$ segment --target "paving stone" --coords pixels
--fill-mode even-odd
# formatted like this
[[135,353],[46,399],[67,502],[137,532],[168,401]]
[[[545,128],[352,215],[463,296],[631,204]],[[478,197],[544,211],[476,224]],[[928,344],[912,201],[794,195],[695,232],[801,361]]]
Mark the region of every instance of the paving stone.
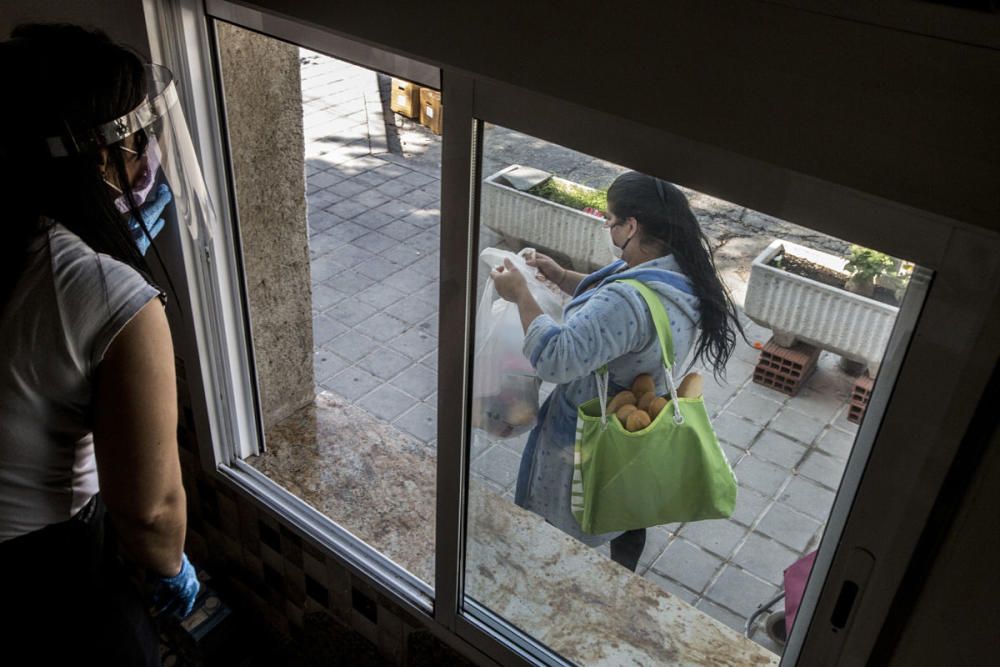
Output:
[[[390,178],[379,172],[379,168],[376,169],[363,172],[351,178],[351,182],[365,186],[366,189],[370,191],[377,188],[387,182]],[[383,202],[388,200],[391,197],[387,197]]]
[[703,598],[696,602],[695,607],[704,613],[734,630],[742,635],[744,631],[746,619],[739,616],[707,599]]
[[420,359],[421,364],[436,372],[438,369],[438,350],[434,350],[433,352]]
[[437,411],[424,403],[419,403],[396,420],[394,425],[424,442],[429,442],[437,436]]
[[849,407],[846,403],[841,410],[831,423],[835,427],[840,430],[852,435],[856,435],[858,431],[859,425],[849,421],[847,418]]
[[746,528],[729,520],[714,520],[698,521],[684,524],[678,531],[680,536],[702,548],[723,558],[729,555],[747,532]]
[[377,283],[357,293],[358,298],[366,303],[380,308],[384,308],[394,303],[404,296],[397,290],[390,286],[383,283]]
[[[404,222],[400,220],[395,220],[379,230],[384,234],[400,241],[405,241],[418,234],[422,231],[419,227],[410,223]],[[420,250],[420,248],[415,249]]]
[[437,308],[433,305],[413,296],[412,298],[404,298],[386,309],[387,313],[409,324],[414,325],[437,313]]
[[310,270],[311,280],[313,284],[319,284],[343,272],[346,267],[339,262],[332,254],[327,254],[310,262]]
[[646,573],[652,565],[663,553],[667,546],[674,537],[673,533],[661,527],[653,527],[646,530],[646,540],[643,551],[640,557],[636,571],[637,573],[642,574]]
[[389,197],[375,190],[368,190],[351,198],[352,201],[362,205],[367,209],[375,209],[389,201]]
[[808,446],[812,444],[824,429],[826,421],[818,419],[812,416],[786,406],[768,426],[769,430],[773,430],[792,438]]
[[408,266],[427,256],[427,253],[419,251],[396,242],[397,245],[379,253],[384,257],[403,266]]
[[[740,623],[745,623],[746,618],[760,605],[772,598],[778,591],[777,587],[760,579],[736,566],[729,565],[722,572],[718,579],[711,585],[706,593],[706,597],[711,601],[734,612],[740,619]],[[699,602],[698,608],[702,608]]]
[[408,192],[404,197],[405,201],[415,207],[420,208],[439,208],[440,202],[440,197],[438,192],[430,192],[425,189],[418,189]]
[[412,265],[413,269],[423,274],[436,280],[439,274],[440,259],[435,252],[433,255],[427,256],[419,260]]
[[353,267],[342,271],[326,280],[325,283],[342,292],[349,295],[349,299],[344,299],[353,303],[358,302],[356,297],[357,293],[376,284],[374,280],[357,272]]
[[677,582],[650,569],[646,571],[642,574],[643,578],[655,584],[668,593],[692,605],[694,605],[698,598],[698,594],[691,591]]
[[395,218],[383,212],[375,210],[367,210],[354,217],[353,221],[365,227],[370,230],[378,230],[395,220]]
[[678,538],[670,542],[663,554],[652,564],[652,569],[657,572],[666,575],[695,592],[700,593],[704,590],[724,562],[684,539]]
[[313,317],[313,333],[314,345],[321,345],[348,331],[348,327],[334,319],[321,314]]
[[703,373],[704,379],[704,388],[703,392],[706,405],[711,416],[717,415],[739,388],[739,386],[731,383],[718,383],[707,373]]
[[309,185],[318,189],[323,189],[338,183],[342,180],[341,177],[331,172],[319,171],[307,177],[307,181]]
[[417,328],[426,332],[433,336],[438,337],[439,325],[439,314],[437,313],[417,325]]
[[376,254],[397,245],[398,241],[376,231],[366,231],[367,233],[357,238],[352,241],[353,245],[360,247],[368,251]]
[[409,329],[411,325],[396,318],[384,311],[380,311],[355,326],[357,329],[366,333],[367,335],[381,343],[385,343],[400,335]]
[[330,228],[324,232],[324,235],[332,238],[338,241],[342,244],[348,243],[370,232],[368,229],[360,225],[350,221],[345,221]]
[[766,425],[775,415],[781,407],[781,403],[765,398],[754,393],[751,386],[740,391],[727,408],[727,411],[750,420],[759,425]]
[[345,370],[322,382],[322,386],[354,402],[381,384],[380,380],[360,368],[353,367]]
[[423,229],[437,231],[440,223],[440,211],[436,208],[421,208],[400,219],[406,222],[413,224]]
[[399,165],[390,163],[386,163],[372,170],[375,173],[385,178],[385,180],[389,180],[397,178],[408,172],[409,170]]
[[742,449],[747,449],[762,430],[760,426],[743,418],[725,411],[712,420],[712,424],[719,439]]
[[392,199],[374,210],[390,216],[394,219],[398,219],[407,215],[413,211],[413,206],[406,202],[395,199]]
[[372,186],[357,182],[352,177],[351,179],[343,180],[327,188],[327,191],[332,193],[343,199],[350,199],[360,194],[368,191]]
[[312,286],[311,298],[312,302],[312,307],[316,310],[321,312],[342,301],[346,297],[343,293],[324,283],[320,283]]
[[803,445],[769,429],[762,433],[749,450],[754,457],[774,463],[788,469],[792,469],[803,459],[807,450]]
[[437,306],[439,302],[440,290],[440,286],[437,280],[434,279],[430,281],[423,287],[415,292],[414,295]]
[[725,454],[730,466],[734,466],[746,453],[745,451],[736,447],[723,442],[720,443],[720,444]]
[[360,273],[384,284],[384,280],[389,276],[393,275],[403,268],[399,265],[383,257],[377,255],[356,265],[356,270]]
[[348,200],[342,200],[339,202],[328,205],[325,209],[346,220],[350,220],[358,217],[367,212],[370,208],[358,202]]
[[437,339],[424,332],[415,329],[411,329],[400,336],[389,342],[389,346],[404,354],[412,359],[420,359],[437,348]]
[[470,448],[470,460],[474,461],[481,456],[492,447],[497,446],[487,435],[484,431],[476,429],[472,429],[472,434]]
[[319,347],[315,350],[313,363],[315,380],[321,383],[347,368],[351,364],[326,348]]
[[742,525],[751,526],[755,520],[759,517],[771,500],[770,498],[765,496],[754,490],[741,485],[738,487],[736,507],[730,519]]
[[837,396],[817,391],[809,387],[804,387],[798,395],[789,399],[786,404],[787,407],[808,415],[824,423],[828,423],[844,405],[844,401]]
[[415,187],[425,186],[438,180],[434,177],[417,171],[408,171],[397,179],[408,183]]
[[413,399],[390,385],[380,383],[380,385],[364,397],[362,401],[357,401],[357,405],[372,414],[386,421],[391,421],[398,417],[413,405]]
[[353,326],[358,324],[367,319],[376,313],[378,309],[371,305],[360,302],[355,299],[351,299],[350,302],[344,301],[329,309],[325,314],[349,326]]
[[359,361],[357,365],[364,370],[381,379],[386,381],[393,377],[412,364],[412,360],[394,351],[384,348],[377,348]]
[[831,490],[836,490],[839,486],[846,463],[840,460],[817,451],[813,450],[797,471],[802,475],[820,483]]
[[[308,246],[309,246],[310,260],[314,262],[328,254],[345,243],[345,241],[330,233],[331,228],[310,236]],[[331,260],[335,259],[331,257]]]
[[749,487],[767,497],[773,497],[785,482],[789,475],[788,471],[767,462],[759,460],[751,455],[743,458],[735,467],[734,471],[741,485]]
[[414,364],[392,379],[391,383],[398,388],[421,400],[427,399],[437,389],[438,374],[420,364]]
[[830,426],[819,438],[817,444],[819,449],[839,459],[846,461],[852,451],[855,439],[855,436]]
[[473,462],[472,468],[477,472],[505,489],[509,487],[515,483],[519,462],[519,457],[503,447],[494,446]]
[[780,503],[775,503],[766,512],[757,527],[759,532],[772,538],[801,553],[805,552],[810,542],[821,526],[819,522]]
[[308,215],[312,215],[316,212],[324,210],[330,206],[341,201],[342,197],[328,190],[323,189],[308,195],[307,196]]
[[795,476],[778,498],[779,501],[822,522],[826,521],[835,496],[833,492],[818,485],[800,476]]
[[352,330],[328,342],[325,346],[344,358],[350,360],[356,360],[362,358],[379,347],[378,343],[370,337],[356,330]]
[[422,232],[412,237],[406,241],[407,245],[418,250],[429,253],[439,250],[440,244],[440,237],[436,228],[432,230]]
[[383,183],[378,186],[378,191],[389,199],[406,199],[405,195],[415,189],[415,186],[399,179],[395,179]]
[[343,219],[336,215],[327,211],[321,210],[309,211],[308,218],[308,226],[311,234],[320,232],[329,228],[343,221]]
[[745,569],[763,579],[778,586],[783,586],[783,571],[797,560],[801,556],[775,541],[769,538],[755,533],[751,533],[733,556],[731,560]]

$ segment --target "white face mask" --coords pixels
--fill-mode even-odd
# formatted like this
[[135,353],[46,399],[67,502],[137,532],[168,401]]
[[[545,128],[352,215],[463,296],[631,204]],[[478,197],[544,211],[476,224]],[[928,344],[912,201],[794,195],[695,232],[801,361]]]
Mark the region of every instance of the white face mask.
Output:
[[623,255],[624,249],[632,239],[632,237],[628,238],[622,247],[618,247],[615,243],[612,236],[610,228],[606,229],[608,247],[613,256],[617,259],[621,259]]

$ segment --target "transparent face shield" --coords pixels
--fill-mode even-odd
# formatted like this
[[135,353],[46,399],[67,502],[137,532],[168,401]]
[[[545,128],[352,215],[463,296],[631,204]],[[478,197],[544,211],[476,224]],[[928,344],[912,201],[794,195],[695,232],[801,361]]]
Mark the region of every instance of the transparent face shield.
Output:
[[[193,240],[207,240],[210,235],[214,214],[171,72],[158,64],[146,67],[148,95],[137,107],[125,115],[84,132],[66,130],[66,134],[45,140],[52,157],[64,157],[103,148],[121,151],[130,182],[124,185],[106,179],[109,189],[118,195],[114,203],[120,212],[130,215],[129,224],[141,252],[145,254],[152,239],[167,225],[176,223],[181,229],[186,229]],[[142,226],[130,212],[129,196],[142,216]]]

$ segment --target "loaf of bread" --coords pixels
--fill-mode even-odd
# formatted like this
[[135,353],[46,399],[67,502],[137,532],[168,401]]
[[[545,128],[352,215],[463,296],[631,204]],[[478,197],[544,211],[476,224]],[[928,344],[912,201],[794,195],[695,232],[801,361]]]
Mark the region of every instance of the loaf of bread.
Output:
[[626,430],[633,432],[641,430],[650,425],[651,421],[650,415],[645,411],[637,409],[628,416],[625,426]]
[[647,374],[640,374],[633,380],[632,391],[636,397],[640,397],[649,392],[655,392],[655,383],[651,375]]
[[636,404],[636,396],[630,391],[627,390],[617,393],[607,406],[607,412],[617,412],[618,409],[624,405],[629,404]]
[[643,410],[648,412],[648,409],[651,403],[657,396],[653,391],[649,391],[642,395],[641,395],[636,404],[639,409]]
[[664,397],[656,397],[650,404],[647,410],[652,420],[653,418],[654,420],[667,404],[668,400]]
[[624,425],[629,415],[637,410],[636,405],[630,404],[626,404],[619,408],[616,413],[615,413],[620,422]]
[[696,398],[702,396],[703,392],[703,378],[698,372],[692,372],[687,374],[677,388],[678,397]]

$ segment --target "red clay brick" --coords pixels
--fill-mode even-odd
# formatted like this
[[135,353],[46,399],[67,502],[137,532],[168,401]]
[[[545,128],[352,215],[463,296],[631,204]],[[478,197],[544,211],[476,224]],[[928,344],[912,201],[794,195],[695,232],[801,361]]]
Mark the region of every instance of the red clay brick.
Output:
[[799,342],[789,349],[778,345],[771,339],[764,345],[753,374],[754,382],[792,396],[796,395],[814,370],[820,351],[817,347]]

